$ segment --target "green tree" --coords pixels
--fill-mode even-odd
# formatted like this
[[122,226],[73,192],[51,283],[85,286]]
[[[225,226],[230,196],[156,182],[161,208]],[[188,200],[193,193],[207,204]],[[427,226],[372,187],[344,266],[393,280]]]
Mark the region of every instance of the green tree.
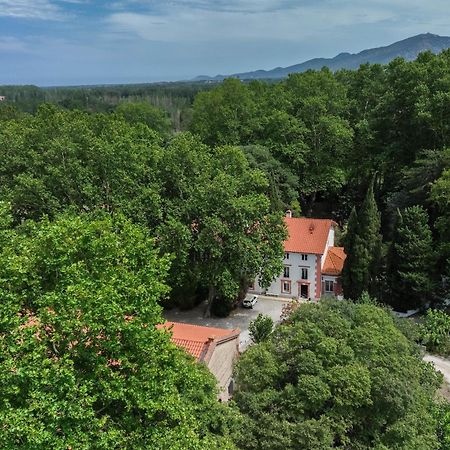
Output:
[[433,416],[433,397],[441,379],[429,364],[422,361],[416,345],[407,339],[397,327],[389,312],[373,305],[331,301],[322,301],[317,304],[302,305],[294,311],[289,321],[279,326],[267,341],[249,348],[239,360],[236,371],[237,391],[234,398],[246,424],[245,431],[237,439],[237,445],[243,449],[269,449],[273,450],[346,448],[351,450],[368,448],[410,450],[437,449],[436,421]]
[[348,221],[347,228],[344,240],[344,249],[347,256],[342,273],[342,281],[343,289],[347,298],[359,298],[364,289],[362,288],[364,276],[363,268],[359,261],[365,258],[365,249],[359,236],[359,228],[358,217],[355,206],[353,207]]
[[151,129],[163,135],[167,135],[171,128],[171,123],[166,113],[162,110],[152,105],[148,102],[121,102],[116,109],[116,114],[120,115],[129,123],[133,125],[139,124],[145,124]]
[[205,143],[212,146],[219,145],[245,145],[251,143],[251,138],[254,128],[254,119],[256,111],[256,104],[251,93],[246,85],[237,79],[230,78],[225,80],[216,88],[209,92],[203,92],[198,94],[195,99],[193,107],[193,117],[191,125],[191,131],[199,135]]
[[347,235],[345,239],[344,246],[347,256],[343,270],[343,286],[346,297],[354,299],[358,299],[365,290],[373,294],[376,290],[380,268],[382,239],[380,233],[380,214],[378,210],[373,191],[374,183],[374,177],[369,185],[363,204],[362,204],[359,214],[354,207],[349,220]]
[[242,150],[249,162],[250,167],[263,171],[266,175],[270,184],[268,193],[274,211],[284,211],[287,209],[293,209],[298,197],[298,179],[289,166],[276,158],[268,148],[259,145],[243,146]]
[[443,400],[437,404],[435,409],[434,414],[438,423],[438,428],[439,450],[450,450],[450,404],[447,400]]
[[171,273],[171,285],[180,287],[174,293],[183,302],[186,295],[207,298],[209,314],[213,301],[231,304],[236,300],[241,290],[258,276],[266,286],[282,269],[283,241],[286,232],[281,213],[271,213],[270,202],[267,196],[268,181],[262,172],[251,169],[240,148],[226,146],[212,149],[202,143],[195,137],[189,134],[182,134],[173,139],[166,150],[160,169],[163,186],[164,210],[166,217],[157,232],[162,250],[178,255]]
[[0,248],[0,381],[2,388],[0,404],[0,447],[7,449],[142,449],[231,448],[225,434],[228,421],[226,412],[216,400],[216,386],[211,374],[171,343],[169,334],[155,328],[163,320],[158,302],[169,290],[164,282],[169,262],[168,257],[159,257],[146,230],[119,217],[113,218],[102,214],[92,218],[64,216],[53,222],[27,223],[11,235],[10,243]]
[[445,311],[430,309],[427,312],[421,325],[421,337],[423,342],[429,351],[446,354],[450,351],[450,316]]
[[[438,254],[439,252],[438,262],[438,266],[442,269],[440,274],[444,280],[444,284],[450,277],[450,168],[447,168],[437,180],[433,184],[431,190],[431,199],[437,207],[439,212],[439,216],[436,220],[435,225],[439,233]],[[450,282],[447,286],[447,291],[450,291]]]
[[50,105],[42,105],[36,115],[4,123],[0,129],[0,147],[2,154],[0,165],[0,198],[11,202],[16,223],[30,218],[38,219],[45,215],[53,216],[67,208],[72,208],[77,211],[87,211],[100,208],[110,212],[120,210],[140,222],[154,224],[160,213],[160,203],[157,180],[153,169],[161,154],[160,137],[144,125],[130,126],[122,118],[101,114],[91,115],[77,111],[67,112]]
[[425,210],[418,206],[413,206],[397,212],[397,219],[392,242],[389,250],[388,267],[388,273],[389,291],[386,301],[395,308],[403,310],[412,309],[422,306],[430,299],[433,289],[434,257],[432,233],[428,224],[428,215]]
[[299,190],[305,213],[310,216],[318,194],[326,195],[339,191],[346,181],[347,173],[344,162],[351,147],[353,138],[353,131],[347,119],[348,104],[346,90],[344,86],[335,79],[331,71],[324,69],[317,72],[311,71],[301,74],[291,74],[284,84],[285,96],[289,99],[287,109],[288,115],[297,121],[301,130],[292,141],[287,143],[277,142],[283,157],[289,161],[300,181]]
[[272,332],[273,328],[273,321],[271,317],[262,314],[258,314],[257,318],[249,323],[249,328],[250,336],[252,340],[256,344],[267,340]]

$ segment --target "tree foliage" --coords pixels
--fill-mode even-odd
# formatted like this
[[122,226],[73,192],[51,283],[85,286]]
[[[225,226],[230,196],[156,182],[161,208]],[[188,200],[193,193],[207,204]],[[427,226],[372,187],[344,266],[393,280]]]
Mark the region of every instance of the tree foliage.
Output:
[[450,351],[450,316],[445,312],[441,310],[429,309],[426,314],[421,325],[421,337],[423,342],[429,351],[446,354]]
[[395,325],[394,320],[388,312],[373,305],[323,301],[318,304],[304,304],[295,310],[290,320],[277,328],[267,342],[250,347],[237,364],[237,390],[235,400],[244,418],[246,429],[237,441],[239,447],[245,449],[323,449],[336,448],[359,449],[365,448],[392,449],[437,449],[436,422],[432,413],[434,392],[441,381],[430,365],[421,361],[417,348]]
[[135,125],[140,123],[146,125],[151,129],[163,135],[167,135],[171,128],[170,120],[164,111],[146,102],[121,102],[116,109],[116,113],[121,116],[129,123]]
[[36,115],[6,122],[0,131],[0,147],[5,149],[0,166],[0,197],[11,203],[16,224],[31,218],[37,220],[47,215],[51,218],[68,208],[77,213],[102,209],[112,214],[119,212],[150,229],[164,252],[178,255],[170,272],[169,283],[172,288],[172,300],[184,307],[205,299],[210,291],[210,304],[216,296],[227,314],[243,287],[259,274],[266,283],[280,270],[284,231],[281,212],[272,208],[269,198],[270,187],[266,174],[252,169],[241,150],[235,147],[210,148],[188,133],[178,135],[165,144],[158,134],[145,124],[146,114],[154,110],[148,105],[124,104],[117,115],[96,114],[91,115],[77,111],[67,112],[50,105],[41,106]]
[[229,448],[226,438],[221,437],[226,427],[226,415],[217,402],[215,383],[210,375],[170,342],[170,336],[154,327],[162,321],[159,299],[169,292],[164,282],[168,267],[168,257],[159,257],[146,230],[121,218],[74,216],[65,215],[52,222],[28,223],[10,235],[10,239],[1,246],[0,285],[0,381],[2,388],[0,407],[0,447],[27,449],[72,448],[88,449],[127,448],[183,449],[188,448]]
[[272,318],[268,316],[262,314],[258,314],[257,318],[249,323],[249,330],[250,336],[252,340],[256,344],[267,340],[272,332],[274,324]]
[[282,242],[286,233],[280,212],[272,213],[267,195],[268,181],[262,172],[250,169],[248,162],[242,152],[235,147],[228,146],[211,149],[188,133],[174,139],[166,150],[161,169],[163,184],[162,193],[165,203],[165,220],[157,230],[162,250],[178,254],[171,273],[172,285],[183,287],[175,295],[185,296],[193,295],[200,290],[206,291],[210,307],[214,300],[231,305],[242,289],[246,291],[248,284],[258,276],[263,284],[268,285],[274,276],[282,270],[281,260],[283,253]]
[[376,292],[377,280],[381,256],[381,251],[382,239],[380,233],[380,214],[378,210],[373,191],[374,177],[370,184],[360,211],[357,214],[355,207],[352,211],[349,221],[344,246],[345,251],[348,256],[344,262],[343,275],[342,279],[344,292],[347,298],[357,299],[366,291],[370,293]]
[[159,203],[158,190],[153,188],[155,182],[151,168],[158,156],[160,137],[143,125],[132,127],[123,120],[111,115],[90,115],[76,111],[66,112],[48,104],[40,108],[35,116],[28,116],[21,120],[9,121],[0,129],[0,146],[3,155],[0,165],[0,198],[11,202],[15,219],[19,222],[29,218],[38,219],[45,215],[52,216],[68,208],[72,208],[76,211],[87,211],[99,208],[110,211],[118,209],[137,220],[150,222],[159,216]]
[[388,269],[389,292],[386,298],[392,306],[403,310],[412,309],[422,306],[430,300],[430,294],[433,290],[434,256],[432,236],[428,223],[428,214],[419,206],[407,207],[403,212],[399,211],[389,254]]

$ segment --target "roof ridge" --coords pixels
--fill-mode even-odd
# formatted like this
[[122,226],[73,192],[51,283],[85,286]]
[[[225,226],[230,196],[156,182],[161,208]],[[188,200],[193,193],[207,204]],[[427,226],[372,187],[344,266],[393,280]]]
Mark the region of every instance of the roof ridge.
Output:
[[206,325],[200,325],[182,322],[168,321],[167,321],[163,323],[163,325],[170,324],[178,324],[193,327],[210,329],[211,330],[216,330],[233,332],[237,330],[237,328],[229,329],[231,328],[225,328],[213,327]]

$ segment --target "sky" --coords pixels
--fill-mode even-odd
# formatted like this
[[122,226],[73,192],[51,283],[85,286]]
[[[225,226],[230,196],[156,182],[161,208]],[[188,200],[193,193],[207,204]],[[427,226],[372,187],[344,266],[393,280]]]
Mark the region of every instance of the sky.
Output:
[[111,0],[0,0],[0,84],[33,84],[41,86],[95,84],[132,83],[185,80],[200,75],[225,74],[293,65],[315,57],[332,57],[341,52],[355,53],[367,48],[382,46],[421,33],[428,32],[450,36],[450,0]]

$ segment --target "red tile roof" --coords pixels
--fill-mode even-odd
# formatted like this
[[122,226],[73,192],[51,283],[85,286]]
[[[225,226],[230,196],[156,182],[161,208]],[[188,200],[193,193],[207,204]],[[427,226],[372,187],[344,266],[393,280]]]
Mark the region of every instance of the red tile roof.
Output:
[[322,271],[322,274],[328,275],[337,276],[341,274],[346,256],[344,252],[344,247],[330,247],[327,253]]
[[224,329],[187,324],[175,322],[167,322],[156,327],[160,329],[164,328],[172,333],[172,340],[177,346],[182,347],[199,361],[203,361],[210,348],[211,344],[216,345],[222,341],[231,338],[239,336],[240,331],[237,329]]
[[290,252],[316,254],[324,254],[329,232],[332,226],[336,225],[334,221],[327,219],[295,218],[286,217],[285,220],[288,230],[289,237],[284,243],[284,248],[286,252]]

